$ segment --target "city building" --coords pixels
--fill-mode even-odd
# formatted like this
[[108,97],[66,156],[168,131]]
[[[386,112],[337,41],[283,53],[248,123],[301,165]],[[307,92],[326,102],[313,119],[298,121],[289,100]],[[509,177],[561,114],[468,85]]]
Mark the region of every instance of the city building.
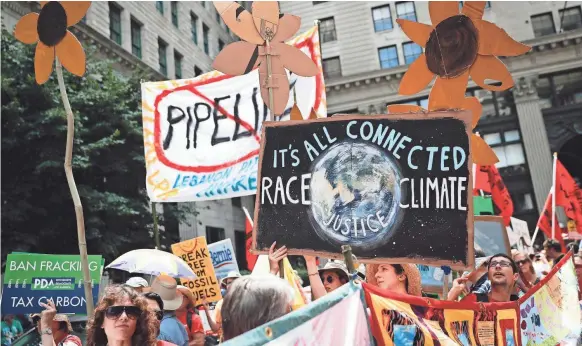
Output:
[[[515,217],[526,220],[532,233],[551,186],[552,174],[552,153],[557,152],[560,160],[577,180],[582,183],[582,26],[581,2],[544,1],[511,2],[491,1],[486,4],[484,19],[506,30],[511,37],[533,47],[527,55],[502,59],[511,72],[516,85],[510,91],[492,92],[480,89],[471,81],[467,92],[479,98],[483,106],[483,114],[476,129],[494,149],[500,160],[497,166],[513,198]],[[329,115],[336,113],[385,114],[387,104],[411,103],[426,107],[430,87],[413,97],[404,97],[397,94],[401,78],[411,63],[422,53],[422,49],[407,37],[396,22],[397,18],[431,24],[427,2],[413,1],[388,2],[380,1],[303,1],[299,2],[281,2],[281,11],[302,17],[302,32],[319,20],[320,35]]]

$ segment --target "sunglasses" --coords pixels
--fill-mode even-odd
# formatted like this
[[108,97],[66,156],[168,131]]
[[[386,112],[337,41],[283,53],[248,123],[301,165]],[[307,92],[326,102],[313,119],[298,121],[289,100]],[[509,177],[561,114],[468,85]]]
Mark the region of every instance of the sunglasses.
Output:
[[125,312],[126,316],[130,319],[137,319],[142,313],[141,309],[135,306],[111,306],[105,310],[105,315],[107,318],[116,320],[120,318],[121,315]]
[[333,276],[329,275],[324,278],[327,283],[331,283],[330,284],[334,282],[335,278]]
[[523,260],[515,261],[515,263],[519,266],[526,263],[530,262],[530,260],[529,259],[525,259]]
[[153,312],[158,320],[161,321],[163,318],[163,311],[157,310],[155,311],[153,311]]

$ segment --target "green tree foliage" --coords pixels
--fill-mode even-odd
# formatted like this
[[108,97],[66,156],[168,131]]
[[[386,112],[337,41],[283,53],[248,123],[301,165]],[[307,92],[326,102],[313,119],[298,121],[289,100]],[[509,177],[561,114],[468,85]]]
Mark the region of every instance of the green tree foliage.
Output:
[[[59,92],[55,72],[46,84],[39,86],[34,81],[34,45],[24,45],[14,39],[7,31],[2,31],[1,47],[2,149],[1,156],[2,240],[1,244],[3,264],[7,253],[17,251],[63,254],[78,254],[76,218],[63,167],[66,141],[66,117]],[[147,78],[143,72],[137,71],[128,79],[113,70],[111,61],[98,60],[89,50],[86,77],[80,78],[65,72],[65,82],[75,118],[75,136],[73,158],[73,170],[83,205],[89,254],[102,254],[109,261],[129,250],[154,247],[152,218],[145,189],[145,171],[141,111],[140,78]],[[162,244],[168,245],[178,240],[179,234],[162,234]],[[182,220],[185,210],[175,207],[164,209],[173,211],[172,218]],[[163,225],[163,215],[159,223]]]

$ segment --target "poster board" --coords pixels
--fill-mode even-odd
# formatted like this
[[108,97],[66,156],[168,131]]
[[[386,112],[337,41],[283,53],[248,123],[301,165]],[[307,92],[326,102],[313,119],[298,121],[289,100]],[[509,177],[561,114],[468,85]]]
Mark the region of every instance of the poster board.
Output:
[[212,261],[212,263],[216,277],[219,282],[223,278],[227,276],[229,272],[234,271],[239,272],[239,269],[232,243],[230,239],[225,239],[208,245],[208,247]]
[[[148,195],[152,202],[186,202],[229,198],[255,194],[260,136],[260,129],[269,112],[261,97],[258,69],[241,76],[229,76],[214,70],[195,78],[141,83],[144,148],[147,174],[146,183]],[[319,67],[319,73],[313,77],[303,77],[293,74],[289,76],[290,85],[289,100],[285,111],[279,120],[288,121],[294,102],[293,93],[297,98],[297,105],[302,114],[309,115],[312,109],[318,117],[327,117],[327,110],[318,31],[316,26],[287,42],[305,53]]]
[[253,234],[253,251],[265,253],[274,241],[287,247],[290,254],[302,254],[341,259],[340,246],[346,244],[351,245],[353,254],[362,262],[395,263],[420,263],[437,266],[446,265],[456,269],[473,267],[473,215],[471,191],[471,158],[469,154],[470,112],[462,111],[368,116],[350,115],[306,121],[270,122],[263,127]]
[[511,248],[515,247],[519,251],[525,254],[533,254],[533,246],[527,222],[526,221],[511,217],[511,228],[507,230]]
[[475,250],[480,250],[484,252],[486,256],[492,256],[499,253],[504,253],[510,256],[511,254],[511,249],[506,228],[503,222],[503,218],[498,216],[474,216],[474,228]]
[[[425,292],[442,294],[443,290],[444,282],[445,275],[443,270],[439,267],[430,266],[417,264],[421,277],[422,292]],[[453,280],[452,271],[448,276],[448,286],[452,285]]]
[[[39,303],[46,303],[46,299],[52,299],[60,313],[77,314],[86,314],[86,304],[80,255],[60,255],[21,253],[7,255],[6,268],[3,285],[1,314],[27,314],[38,313],[44,309]],[[101,256],[89,255],[88,261],[92,285],[93,298],[95,305],[97,301],[103,268],[103,260]]]
[[196,274],[197,278],[193,280],[184,279],[180,279],[182,285],[190,289],[194,295],[196,301],[196,305],[202,304],[202,297],[206,297],[207,303],[219,301],[222,297],[219,283],[216,277],[211,258],[206,241],[206,237],[202,236],[171,245],[172,253],[177,256],[182,258]]

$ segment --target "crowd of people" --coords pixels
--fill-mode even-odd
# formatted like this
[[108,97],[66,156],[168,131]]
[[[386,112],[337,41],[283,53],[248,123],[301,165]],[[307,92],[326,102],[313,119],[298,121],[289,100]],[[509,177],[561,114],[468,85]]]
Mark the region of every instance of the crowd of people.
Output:
[[[166,275],[157,276],[152,284],[140,277],[132,277],[124,284],[107,287],[86,327],[86,346],[173,345],[183,346],[204,345],[215,345],[222,341],[227,341],[292,311],[294,292],[288,282],[278,277],[279,263],[288,254],[285,247],[276,249],[273,243],[269,255],[270,274],[242,276],[239,272],[230,272],[220,283],[224,298],[217,303],[212,314],[208,303],[204,299],[202,304],[197,305],[192,293],[188,288],[178,285],[176,279]],[[525,254],[513,249],[511,256],[502,253],[486,258],[481,252],[475,256],[481,260],[476,269],[455,279],[445,299],[478,302],[506,302],[516,300],[537,284],[565,255],[559,243],[553,240],[547,240],[542,250],[534,254]],[[358,270],[353,277],[388,291],[422,297],[421,275],[416,265],[409,264],[367,264],[364,270]],[[79,346],[83,343],[73,332],[67,316],[58,314],[52,302],[48,301],[43,312],[30,316],[41,337],[43,346]],[[312,300],[316,300],[348,283],[351,275],[343,262],[330,260],[320,269],[315,257],[305,256],[307,272]],[[23,326],[13,315],[6,315],[2,322],[2,346],[9,346],[11,338],[23,333]],[[579,283],[582,283],[582,254],[575,243],[571,243],[566,251],[572,251]],[[203,329],[202,314],[208,322],[209,332]]]

